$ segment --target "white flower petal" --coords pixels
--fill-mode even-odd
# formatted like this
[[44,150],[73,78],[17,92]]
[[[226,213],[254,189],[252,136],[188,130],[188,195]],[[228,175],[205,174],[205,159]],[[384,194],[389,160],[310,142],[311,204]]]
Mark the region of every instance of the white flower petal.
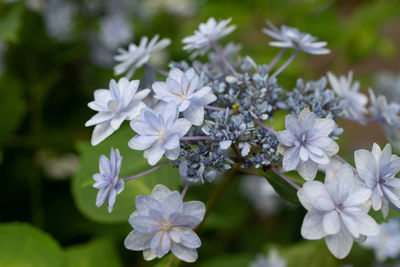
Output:
[[165,139],[162,144],[163,148],[166,150],[172,150],[178,148],[180,143],[180,138],[178,134],[174,133],[173,134],[169,134]]
[[203,203],[199,201],[189,201],[184,203],[183,204],[183,210],[182,215],[191,216],[193,216],[197,218],[201,221],[203,220],[206,210],[204,203]]
[[114,132],[114,130],[111,126],[109,122],[107,122],[100,124],[96,125],[92,134],[91,143],[94,147],[95,146],[104,140]]
[[150,248],[150,243],[152,239],[153,235],[154,234],[144,233],[140,232],[136,230],[132,230],[126,238],[124,242],[124,245],[127,249],[135,251],[145,250]]
[[180,244],[174,243],[174,241],[171,245],[171,252],[179,259],[183,261],[191,263],[191,262],[195,262],[197,260],[198,256],[196,249],[194,249],[188,248]]
[[343,259],[345,257],[349,254],[353,244],[353,239],[351,235],[347,230],[343,229],[344,230],[339,231],[339,233],[335,235],[328,235],[325,240],[329,250],[335,257],[339,259]]
[[149,148],[156,142],[157,142],[158,138],[157,136],[138,135],[136,135],[128,142],[128,146],[133,149],[136,150],[145,150]]
[[334,210],[332,210],[324,215],[323,218],[323,228],[324,232],[328,235],[332,235],[337,234],[340,230],[340,221],[338,213]]
[[148,162],[151,166],[153,166],[161,159],[165,152],[165,150],[162,146],[160,142],[157,142],[153,144],[149,150],[147,150],[148,152],[147,156]]
[[300,161],[296,169],[298,169],[297,170],[301,176],[303,178],[308,181],[313,180],[315,177],[317,173],[318,169],[318,164],[309,159],[308,161]]
[[304,218],[303,223],[301,229],[301,234],[304,238],[312,240],[315,240],[320,239],[326,236],[326,235],[323,228],[323,215],[320,213],[312,212],[308,212]]

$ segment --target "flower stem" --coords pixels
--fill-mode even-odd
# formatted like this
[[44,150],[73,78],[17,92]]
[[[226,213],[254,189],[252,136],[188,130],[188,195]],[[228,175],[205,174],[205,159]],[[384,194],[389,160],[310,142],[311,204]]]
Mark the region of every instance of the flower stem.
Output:
[[147,68],[148,67],[155,72],[156,72],[164,76],[168,77],[169,72],[168,74],[168,72],[163,70],[151,65],[146,63]]
[[257,119],[252,120],[257,124],[265,129],[275,135],[277,135],[277,132],[271,128],[267,126],[261,121]]
[[212,139],[208,136],[185,136],[180,138],[181,141],[200,141],[208,140]]
[[271,170],[281,178],[284,180],[297,190],[301,189],[301,187],[292,181],[288,177],[283,174],[277,169],[275,167],[271,167]]
[[236,76],[239,74],[237,72],[225,57],[225,56],[221,50],[216,44],[213,40],[210,40],[210,43],[212,47],[216,52],[222,61],[229,70]]
[[123,179],[125,182],[128,181],[136,179],[146,175],[166,165],[171,162],[173,161],[169,160],[167,161],[162,163],[146,171],[141,173],[134,176],[133,176],[126,178]]
[[271,75],[270,79],[274,78],[275,77],[280,74],[283,70],[285,70],[288,65],[292,62],[299,52],[301,50],[297,49],[296,49],[286,62],[274,73]]
[[275,65],[287,50],[287,48],[284,48],[280,50],[278,54],[274,57],[268,66],[267,71],[268,72],[270,72]]
[[182,191],[181,195],[182,199],[183,199],[186,194],[186,192],[187,192],[190,185],[190,182],[188,181],[186,181],[186,183]]
[[383,117],[379,117],[378,115],[378,117],[370,118],[364,118],[364,119],[360,121],[360,120],[349,117],[343,116],[345,117],[339,117],[346,120],[347,120],[356,122],[360,124],[365,124],[377,122],[383,122],[384,120],[384,118]]
[[218,111],[226,111],[226,109],[224,108],[218,107],[207,105],[203,107],[206,109]]
[[336,154],[333,156],[343,164],[348,164],[352,169],[354,173],[358,174],[358,172],[356,168],[355,168],[345,160],[341,157],[338,155]]

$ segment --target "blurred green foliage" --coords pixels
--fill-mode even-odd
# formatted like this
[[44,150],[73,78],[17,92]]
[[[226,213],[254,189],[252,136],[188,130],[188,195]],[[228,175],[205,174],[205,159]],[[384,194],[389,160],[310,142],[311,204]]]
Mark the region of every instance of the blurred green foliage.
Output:
[[[147,164],[141,153],[132,151],[126,145],[133,134],[127,125],[99,146],[91,147],[89,143],[92,128],[85,128],[84,123],[94,114],[87,107],[95,89],[107,87],[109,80],[113,78],[112,65],[107,67],[95,65],[91,60],[92,47],[89,41],[92,32],[99,31],[99,18],[105,11],[101,8],[94,15],[80,8],[73,19],[74,25],[71,40],[59,41],[48,35],[42,9],[36,10],[29,8],[28,0],[0,2],[0,45],[6,46],[0,60],[3,70],[0,79],[0,193],[2,207],[0,231],[0,266],[144,266],[185,265],[170,256],[157,262],[145,263],[141,254],[125,250],[123,240],[131,229],[127,221],[129,214],[134,211],[134,195],[148,193],[154,184],[161,183],[177,189],[181,181],[175,169],[164,168],[145,178],[127,183],[125,192],[118,196],[114,212],[109,215],[105,207],[95,208],[95,191],[92,187],[92,174],[97,172],[99,154],[108,154],[111,145],[120,149],[124,158],[121,176],[126,177],[146,170]],[[139,14],[129,17],[136,42],[143,35],[151,36],[157,33],[173,40],[166,59],[180,60],[187,57],[179,40],[195,31],[199,23],[211,16],[218,18],[232,17],[238,28],[230,38],[244,45],[242,54],[249,54],[259,63],[268,63],[279,50],[268,46],[269,38],[260,32],[267,18],[276,25],[287,24],[308,32],[329,43],[332,53],[327,56],[314,56],[302,54],[286,71],[281,83],[288,88],[293,87],[296,78],[315,79],[331,70],[340,74],[353,67],[357,78],[364,82],[363,89],[370,85],[372,75],[382,70],[400,72],[399,64],[400,6],[398,1],[384,0],[369,1],[297,0],[234,0],[193,1],[195,12],[185,16],[173,14],[164,8],[148,17]],[[304,242],[299,233],[304,211],[301,207],[287,204],[275,215],[260,216],[241,192],[238,174],[218,201],[200,233],[203,245],[199,250],[198,266],[246,266],[259,253],[265,253],[272,247],[277,247],[281,255],[287,258],[290,266],[338,266],[348,262],[355,266],[369,266],[373,257],[370,251],[357,246],[349,257],[341,262],[332,258],[323,242]],[[42,154],[62,155],[71,152],[79,154],[81,166],[71,180],[71,174],[58,180],[45,173]],[[187,198],[207,202],[218,184],[204,184],[190,188]],[[278,193],[288,189],[269,172],[266,176]],[[277,130],[283,127],[283,114],[273,122]],[[69,1],[77,5],[89,5],[97,1]],[[133,78],[142,79],[144,72],[139,70]],[[290,199],[295,200],[295,192],[289,192]],[[373,215],[381,221],[380,213]],[[7,223],[18,220],[25,223]],[[165,60],[160,66],[167,68]],[[346,144],[352,140],[347,135]],[[399,216],[395,211],[390,216]],[[46,1],[36,1],[45,5]]]

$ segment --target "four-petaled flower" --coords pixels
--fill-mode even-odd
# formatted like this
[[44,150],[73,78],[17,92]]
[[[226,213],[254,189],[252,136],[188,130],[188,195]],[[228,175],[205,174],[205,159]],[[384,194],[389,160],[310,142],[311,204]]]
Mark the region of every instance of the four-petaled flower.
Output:
[[162,39],[158,42],[159,35],[155,35],[149,43],[147,36],[141,38],[139,46],[134,44],[130,44],[127,50],[120,48],[118,50],[119,54],[114,57],[115,61],[121,62],[114,67],[114,71],[115,75],[119,75],[127,71],[126,77],[129,78],[133,75],[135,71],[149,61],[150,57],[166,47],[171,43],[170,39],[166,38]]
[[236,26],[232,25],[228,27],[226,26],[231,22],[231,18],[217,22],[212,16],[206,23],[201,23],[199,26],[199,30],[195,31],[194,35],[186,37],[181,41],[186,44],[182,49],[190,51],[197,50],[190,56],[193,58],[199,55],[204,55],[216,41],[229,34],[234,30],[235,30]]
[[183,112],[184,117],[190,121],[195,125],[199,127],[202,123],[204,118],[204,106],[205,106],[213,102],[218,98],[212,93],[212,88],[208,86],[199,88],[198,76],[192,67],[183,73],[180,69],[174,68],[169,73],[166,82],[155,82],[152,87],[155,93],[155,97],[168,103],[173,103],[178,106],[179,112]]
[[400,128],[400,118],[398,114],[399,114],[400,110],[400,105],[394,102],[393,102],[389,104],[388,105],[386,97],[382,95],[378,95],[378,97],[376,97],[372,89],[369,89],[370,99],[370,112],[374,119],[382,121],[391,126],[393,126],[397,128]]
[[278,40],[278,41],[268,43],[272,46],[284,48],[294,48],[298,50],[301,50],[307,53],[319,55],[324,54],[330,53],[330,49],[324,48],[327,44],[327,42],[316,42],[317,38],[307,33],[300,32],[297,28],[290,27],[283,25],[280,30],[271,23],[271,22],[267,21],[267,24],[271,29],[265,28],[261,31],[267,35]]
[[380,147],[374,142],[371,152],[363,149],[355,151],[355,162],[359,176],[363,180],[367,187],[372,190],[372,195],[371,197],[373,210],[377,210],[381,209],[384,217],[387,217],[389,210],[389,202],[390,202],[397,207],[400,208],[400,179],[394,177],[400,170],[400,158],[392,154],[391,144],[387,144],[382,151]]
[[99,166],[100,172],[93,175],[93,179],[97,182],[92,187],[99,189],[96,200],[96,206],[99,207],[108,199],[108,211],[112,212],[116,199],[116,195],[121,193],[124,188],[124,180],[121,178],[119,178],[119,174],[121,166],[122,158],[118,149],[115,150],[111,147],[110,158],[109,160],[105,155],[101,155],[99,162]]
[[279,152],[283,154],[283,166],[284,170],[288,171],[296,169],[303,178],[307,180],[311,180],[315,178],[319,164],[327,164],[329,161],[329,157],[337,153],[339,149],[338,145],[329,136],[335,126],[335,122],[331,119],[325,118],[326,119],[317,118],[315,114],[308,109],[303,109],[297,118],[290,114],[286,116],[285,121],[286,130],[278,132],[278,138],[280,142]]
[[186,262],[195,262],[198,256],[196,249],[201,246],[201,241],[197,235],[193,230],[202,221],[205,214],[205,205],[199,201],[191,201],[183,203],[180,193],[176,191],[171,192],[169,189],[162,185],[156,185],[153,190],[151,196],[141,195],[137,196],[135,202],[136,210],[130,217],[129,222],[134,229],[127,237],[124,243],[126,248],[131,250],[138,251],[143,250],[143,255],[145,260],[151,260],[157,257],[161,258],[170,251],[178,258]]
[[173,160],[178,158],[180,150],[180,138],[184,136],[189,130],[191,126],[191,122],[183,118],[178,119],[178,114],[176,105],[172,103],[168,103],[164,108],[160,114],[155,113],[154,111],[148,108],[143,108],[141,115],[141,119],[131,121],[130,126],[137,134],[128,143],[129,147],[135,150],[145,150],[144,156],[147,158],[150,165],[154,165],[161,159],[164,154],[168,159]]
[[366,104],[368,103],[368,97],[365,95],[359,92],[360,83],[357,81],[352,83],[353,74],[351,70],[347,77],[343,75],[338,78],[330,72],[327,73],[328,78],[332,88],[339,97],[345,101],[345,106],[344,108],[345,116],[363,123],[364,116],[367,112]]
[[308,211],[304,219],[301,230],[302,236],[307,239],[314,240],[324,238],[328,248],[334,256],[341,259],[348,255],[353,244],[353,240],[362,241],[368,236],[373,236],[379,234],[379,229],[377,224],[372,217],[367,214],[369,208],[366,202],[370,197],[371,193],[370,189],[364,187],[357,183],[352,170],[350,166],[344,165],[335,175],[332,180],[325,180],[325,183],[317,181],[312,181],[306,182],[298,192],[298,197],[301,203],[305,208]]
[[99,113],[93,116],[85,125],[86,127],[96,125],[96,126],[93,132],[91,141],[92,145],[97,145],[109,136],[115,131],[118,130],[124,120],[131,120],[138,116],[143,108],[146,107],[142,100],[149,94],[150,90],[148,89],[142,90],[138,92],[137,91],[139,84],[139,80],[130,81],[126,78],[122,78],[117,82],[112,79],[109,85],[109,89],[101,89],[95,90],[94,95],[95,100],[89,103],[88,106],[92,109],[99,112]]

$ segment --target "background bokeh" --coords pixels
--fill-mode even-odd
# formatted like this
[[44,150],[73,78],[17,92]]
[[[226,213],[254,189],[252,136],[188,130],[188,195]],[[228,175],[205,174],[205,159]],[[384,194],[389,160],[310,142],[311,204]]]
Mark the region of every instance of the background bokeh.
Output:
[[[95,205],[95,190],[90,187],[91,176],[97,167],[99,153],[108,153],[109,148],[124,137],[133,135],[126,127],[113,139],[96,150],[88,146],[92,129],[83,125],[94,113],[87,107],[95,89],[106,88],[113,75],[113,57],[117,48],[139,40],[144,35],[151,37],[157,33],[172,40],[172,45],[154,58],[154,64],[166,70],[169,60],[183,60],[189,55],[182,50],[181,39],[194,31],[199,23],[213,16],[218,19],[232,18],[238,29],[222,42],[232,40],[243,45],[241,55],[249,54],[257,63],[268,63],[279,50],[268,46],[269,38],[260,32],[267,19],[278,25],[285,24],[296,27],[328,42],[331,54],[323,56],[300,54],[293,64],[281,75],[279,82],[287,88],[292,88],[297,78],[318,79],[329,70],[338,75],[353,70],[355,78],[361,81],[363,93],[370,87],[378,90],[382,84],[382,75],[400,75],[400,2],[387,0],[366,1],[350,0],[335,1],[331,0],[201,0],[84,0],[80,1],[56,0],[33,0],[19,1],[3,0],[0,4],[0,219],[0,262],[5,266],[144,266],[163,265],[166,261],[145,263],[141,254],[123,248],[123,240],[131,229],[121,208],[117,216],[107,218],[104,208],[97,212]],[[295,266],[339,266],[343,264],[358,266],[371,266],[375,256],[371,251],[356,245],[349,257],[342,261],[335,260],[329,253],[322,241],[304,242],[300,235],[300,226],[305,212],[301,207],[279,200],[268,186],[253,177],[237,177],[217,202],[200,235],[203,245],[199,250],[199,259],[194,266],[246,266],[259,253],[265,253],[273,246]],[[343,121],[344,133],[340,141],[342,156],[351,160],[353,151],[361,147],[369,149],[374,141],[383,145],[386,141],[379,124],[363,126]],[[215,188],[214,183],[191,187],[187,197],[206,202]],[[137,153],[125,158],[123,164],[133,164],[123,174],[132,175],[147,168],[142,164],[134,163],[142,154]],[[179,186],[180,180],[178,176],[171,178],[173,170],[163,170],[156,175],[160,184],[164,175],[167,182]],[[391,94],[390,99],[400,99],[400,82],[392,82],[384,93]],[[126,194],[122,200],[134,211],[134,199]],[[135,74],[134,79],[142,79],[144,74],[143,69]],[[121,149],[126,153],[131,153],[125,143],[121,141]],[[82,186],[82,179],[89,182]],[[22,265],[27,261],[33,265]]]

